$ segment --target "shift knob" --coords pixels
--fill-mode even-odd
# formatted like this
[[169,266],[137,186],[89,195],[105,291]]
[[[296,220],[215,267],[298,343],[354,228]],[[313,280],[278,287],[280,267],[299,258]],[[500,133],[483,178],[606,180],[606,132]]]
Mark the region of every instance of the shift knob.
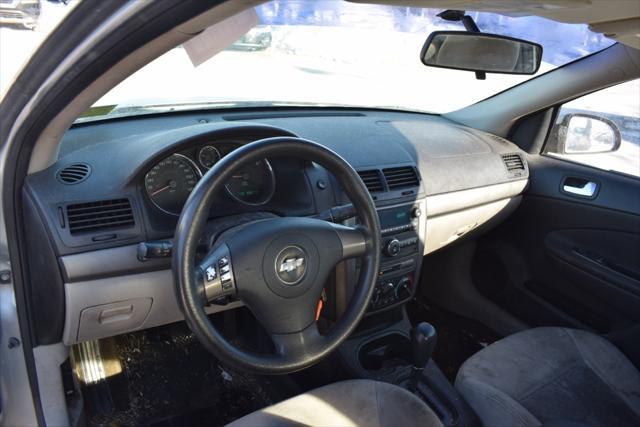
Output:
[[424,369],[435,348],[437,340],[437,333],[435,328],[430,324],[426,322],[421,322],[414,327],[411,338],[412,342],[413,360],[413,366],[417,369]]

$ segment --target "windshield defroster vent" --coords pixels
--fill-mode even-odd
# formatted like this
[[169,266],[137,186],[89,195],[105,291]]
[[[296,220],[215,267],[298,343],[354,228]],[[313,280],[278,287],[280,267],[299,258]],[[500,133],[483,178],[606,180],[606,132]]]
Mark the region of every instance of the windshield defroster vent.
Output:
[[525,174],[526,168],[525,164],[522,158],[519,154],[502,154],[501,156],[507,170],[508,176],[512,178],[521,176]]
[[385,177],[389,190],[394,190],[404,188],[419,186],[419,178],[414,167],[410,166],[405,166],[401,167],[398,167],[383,169],[383,173]]
[[378,170],[365,170],[361,171],[358,171],[358,173],[370,193],[376,192],[380,192],[384,190],[384,188],[380,174]]
[[57,172],[56,176],[59,182],[66,184],[76,184],[81,182],[87,179],[91,171],[90,165],[83,163],[77,163],[65,167]]
[[128,198],[117,199],[67,205],[66,210],[70,233],[74,234],[98,231],[99,230],[129,227],[135,225],[135,220],[131,204]]

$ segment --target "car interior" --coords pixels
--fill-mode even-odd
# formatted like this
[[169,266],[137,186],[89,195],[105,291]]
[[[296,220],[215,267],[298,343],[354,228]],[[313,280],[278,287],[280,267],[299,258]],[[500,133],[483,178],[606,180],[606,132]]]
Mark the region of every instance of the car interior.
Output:
[[[640,2],[633,0],[533,0],[529,1],[435,0],[351,0],[348,8],[393,7],[416,16],[428,10],[452,27],[424,35],[424,47],[411,58],[422,68],[463,73],[472,85],[493,84],[501,73],[533,77],[451,112],[435,113],[388,107],[290,104],[173,108],[148,107],[138,113],[130,106],[102,111],[96,102],[136,72],[178,45],[192,57],[206,37],[227,32],[233,55],[262,55],[280,40],[276,32],[241,27],[237,33],[216,25],[236,25],[264,1],[90,2],[80,2],[28,62],[0,104],[2,211],[0,423],[4,425],[91,426],[149,425],[316,426],[640,426],[640,110],[624,118],[597,98],[617,89],[633,107],[640,97]],[[475,12],[583,26],[609,44],[546,72],[544,43],[484,32]],[[588,113],[573,105],[590,98],[597,107]],[[604,156],[628,162],[619,167],[604,165]],[[160,93],[173,83],[158,80],[153,91]],[[441,93],[458,96],[454,86]]]

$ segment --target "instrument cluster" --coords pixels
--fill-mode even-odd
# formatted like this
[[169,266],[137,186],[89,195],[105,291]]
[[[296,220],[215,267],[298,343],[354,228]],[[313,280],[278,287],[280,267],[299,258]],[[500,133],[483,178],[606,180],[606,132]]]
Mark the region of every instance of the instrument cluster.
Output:
[[[144,187],[146,195],[155,207],[168,214],[179,215],[192,190],[202,176],[218,162],[224,156],[242,145],[242,142],[230,141],[208,144],[175,153],[163,159],[151,167],[144,176]],[[273,169],[268,159],[264,159],[234,171],[232,178],[225,186],[226,191],[231,198],[242,204],[253,206],[263,205],[270,201],[275,191],[275,177]]]

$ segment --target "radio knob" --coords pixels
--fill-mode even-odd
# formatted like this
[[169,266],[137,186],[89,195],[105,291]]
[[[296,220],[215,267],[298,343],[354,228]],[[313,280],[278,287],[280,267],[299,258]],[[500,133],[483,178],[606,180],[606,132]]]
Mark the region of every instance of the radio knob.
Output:
[[385,250],[385,254],[391,257],[393,257],[397,256],[400,252],[401,247],[400,242],[399,240],[394,238],[389,241],[386,245]]
[[419,218],[422,214],[422,212],[420,208],[416,206],[416,207],[413,208],[411,212],[411,216],[414,218]]

